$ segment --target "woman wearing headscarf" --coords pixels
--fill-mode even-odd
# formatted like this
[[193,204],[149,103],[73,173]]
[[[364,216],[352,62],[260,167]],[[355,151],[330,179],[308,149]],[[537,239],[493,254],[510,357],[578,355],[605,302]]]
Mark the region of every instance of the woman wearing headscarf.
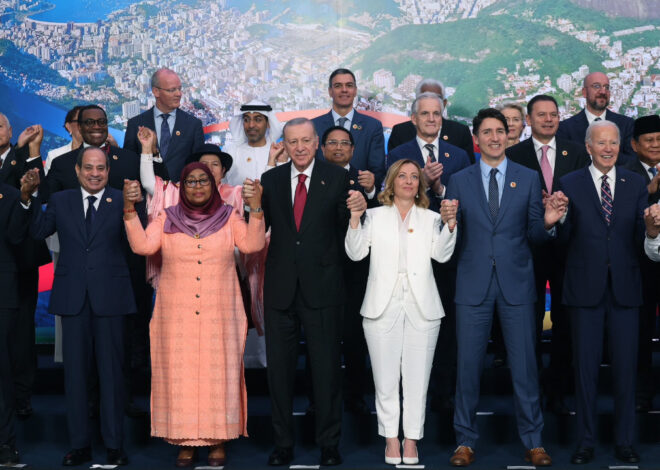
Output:
[[169,443],[181,446],[176,466],[188,466],[194,464],[196,447],[210,446],[208,461],[211,466],[223,465],[225,460],[224,441],[246,435],[247,399],[243,369],[243,356],[247,331],[247,323],[234,261],[234,247],[245,253],[263,249],[265,236],[261,199],[260,185],[256,185],[255,195],[247,201],[253,213],[248,224],[231,206],[224,203],[217,189],[212,172],[204,163],[195,162],[186,165],[181,173],[178,203],[163,210],[144,230],[135,214],[134,203],[141,197],[137,181],[126,182],[124,192],[126,232],[133,252],[143,255],[151,255],[160,251],[162,258],[162,268],[150,330],[152,370],[151,423],[153,436],[162,437]]
[[[346,253],[355,262],[371,253],[367,288],[361,310],[364,331],[372,366],[375,388],[378,431],[386,440],[385,463],[394,464],[418,464],[417,441],[423,437],[426,398],[434,352],[444,311],[434,279],[431,259],[441,262],[448,261],[454,250],[457,232],[455,217],[441,228],[441,215],[428,209],[429,202],[421,169],[417,163],[407,158],[396,162],[390,167],[385,179],[385,187],[378,197],[383,206],[367,210],[365,220],[361,223],[362,211],[352,213],[345,241]],[[400,385],[403,392],[403,458],[398,438],[401,409],[399,394]]]

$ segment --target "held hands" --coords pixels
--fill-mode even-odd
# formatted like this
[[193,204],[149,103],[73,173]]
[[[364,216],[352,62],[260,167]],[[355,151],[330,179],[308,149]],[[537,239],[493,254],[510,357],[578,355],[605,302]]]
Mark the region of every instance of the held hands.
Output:
[[429,156],[427,160],[423,169],[423,173],[429,187],[437,194],[441,194],[443,190],[443,186],[440,180],[440,178],[443,173],[443,165],[438,162],[432,162]]
[[364,188],[366,193],[370,193],[375,190],[375,178],[374,174],[370,171],[366,170],[358,170],[358,183]]
[[39,155],[41,143],[42,143],[44,134],[42,126],[40,124],[36,124],[26,128],[19,136],[17,144],[17,147],[21,148],[25,145],[28,144],[31,151],[30,156],[32,156],[32,150],[36,150],[35,156]]
[[546,230],[548,230],[566,214],[568,207],[569,199],[562,191],[557,191],[554,193],[546,197],[544,201],[545,208],[544,221]]
[[156,133],[147,127],[139,126],[137,136],[140,142],[141,146],[141,153],[146,154],[150,153],[153,154],[158,154]]
[[37,189],[39,185],[40,181],[39,170],[35,168],[27,171],[23,176],[20,181],[21,187],[20,186],[21,194],[21,201],[26,204],[29,202],[31,194],[33,194]]
[[644,219],[646,227],[646,232],[649,238],[656,238],[660,232],[660,205],[654,204],[644,210]]
[[[246,178],[243,184],[242,195],[244,202],[248,204],[250,208],[251,214],[262,214],[254,211],[259,209],[262,207],[261,205],[263,190],[262,186],[259,179],[252,180],[248,178]],[[257,216],[261,218],[261,215]]]
[[457,213],[459,201],[454,199],[452,200],[445,199],[441,201],[441,205],[440,212],[443,223],[447,224],[451,233],[455,229],[457,222]]
[[125,212],[130,211],[134,211],[134,204],[142,200],[142,194],[140,184],[137,180],[132,180],[124,179],[123,195],[124,203],[124,208]]
[[361,192],[354,190],[349,190],[349,196],[346,201],[347,205],[351,215],[351,227],[356,228],[359,224],[360,219],[366,210],[367,204],[365,199]]

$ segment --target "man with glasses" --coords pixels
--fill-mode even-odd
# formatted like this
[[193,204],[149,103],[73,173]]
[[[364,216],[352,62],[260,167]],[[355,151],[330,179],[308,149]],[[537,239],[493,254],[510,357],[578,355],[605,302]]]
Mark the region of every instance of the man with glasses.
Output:
[[180,78],[174,71],[166,68],[161,68],[154,73],[151,78],[151,88],[156,101],[153,107],[128,121],[124,144],[124,148],[139,154],[141,149],[137,134],[140,127],[148,127],[157,133],[158,149],[153,149],[154,157],[164,161],[169,177],[173,181],[178,182],[187,157],[199,149],[204,142],[204,135],[201,121],[190,114],[180,109],[182,94],[182,86]]
[[603,72],[594,72],[585,77],[582,90],[582,94],[586,101],[586,105],[584,109],[572,117],[560,122],[557,137],[574,141],[580,145],[584,144],[587,127],[592,123],[603,120],[614,122],[619,128],[621,135],[621,151],[616,165],[622,165],[627,162],[635,159],[635,153],[631,145],[634,123],[633,119],[607,109],[610,101],[610,83],[608,78]]

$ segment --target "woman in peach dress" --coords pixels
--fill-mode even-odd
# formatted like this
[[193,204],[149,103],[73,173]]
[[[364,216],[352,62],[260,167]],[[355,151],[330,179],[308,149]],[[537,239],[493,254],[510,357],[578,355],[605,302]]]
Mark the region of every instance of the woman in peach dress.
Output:
[[176,466],[189,466],[194,463],[197,446],[210,446],[208,461],[211,466],[223,465],[225,460],[224,441],[246,435],[247,403],[243,362],[247,324],[234,259],[234,247],[245,253],[260,251],[266,243],[260,191],[247,201],[253,213],[248,224],[230,205],[224,203],[215,183],[213,173],[206,164],[194,162],[187,165],[182,172],[178,203],[160,212],[144,231],[136,215],[133,204],[140,198],[139,182],[126,182],[124,190],[126,231],[132,250],[140,255],[152,255],[160,251],[162,258],[159,286],[150,328],[152,371],[151,422],[153,436],[161,437],[171,444],[181,446]]

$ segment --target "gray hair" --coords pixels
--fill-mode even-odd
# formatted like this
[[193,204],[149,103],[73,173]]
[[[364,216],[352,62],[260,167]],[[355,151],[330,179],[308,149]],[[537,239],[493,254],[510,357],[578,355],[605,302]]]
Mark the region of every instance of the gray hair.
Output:
[[160,84],[160,75],[163,73],[172,73],[176,75],[176,72],[168,68],[161,68],[157,70],[152,74],[150,81],[151,88],[158,88]]
[[585,138],[585,143],[592,144],[592,135],[594,130],[602,127],[611,126],[615,128],[617,132],[617,138],[620,143],[621,137],[619,129],[615,122],[604,120],[598,121],[593,121],[588,127],[586,131]]
[[315,128],[312,121],[310,119],[303,117],[297,117],[299,118],[294,118],[288,121],[287,121],[282,130],[282,135],[285,136],[285,133],[287,128],[309,123],[313,129],[314,135],[316,138],[318,136]]
[[445,99],[445,87],[443,83],[434,79],[429,78],[421,80],[417,85],[415,92],[417,98],[422,93],[421,90],[426,86],[439,87],[443,91],[440,95],[440,99]]
[[7,127],[11,127],[10,121],[4,113],[0,112],[0,119],[4,119],[7,125]]
[[426,99],[432,99],[437,101],[440,104],[441,114],[444,110],[444,104],[443,100],[440,96],[435,93],[431,92],[425,92],[420,94],[419,94],[413,102],[411,108],[411,114],[416,114],[418,106],[419,101]]
[[501,111],[505,109],[513,109],[519,112],[522,118],[525,119],[526,114],[524,108],[519,104],[515,102],[511,101],[506,101],[508,102],[504,102],[496,107],[497,110]]

